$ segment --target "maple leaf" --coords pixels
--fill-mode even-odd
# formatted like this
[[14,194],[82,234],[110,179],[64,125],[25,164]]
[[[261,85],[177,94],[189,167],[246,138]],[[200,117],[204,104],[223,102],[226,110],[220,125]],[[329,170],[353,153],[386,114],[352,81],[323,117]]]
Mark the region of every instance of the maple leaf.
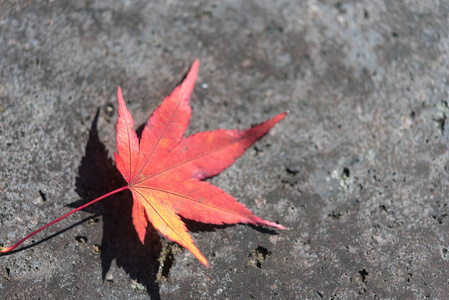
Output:
[[246,149],[287,114],[283,113],[264,123],[245,130],[218,130],[198,133],[183,139],[191,114],[189,99],[197,76],[199,61],[195,61],[182,84],[176,88],[155,111],[144,128],[140,141],[133,129],[134,123],[130,113],[125,106],[120,87],[118,89],[119,116],[117,122],[117,152],[115,156],[116,166],[127,182],[133,196],[133,207],[132,211],[133,223],[141,242],[144,242],[148,221],[164,236],[186,248],[205,265],[209,263],[194,244],[180,216],[200,222],[215,224],[250,223],[283,229],[284,227],[275,223],[263,220],[255,215],[242,204],[238,202],[230,195],[201,179],[219,174],[245,152]]
[[208,267],[208,261],[194,244],[181,217],[203,223],[218,224],[248,223],[282,229],[286,229],[282,225],[259,218],[233,197],[215,186],[201,180],[208,177],[215,176],[234,163],[246,150],[272,127],[286,116],[287,112],[282,113],[263,123],[244,130],[220,130],[201,132],[184,138],[191,114],[189,99],[193,90],[200,62],[196,60],[193,64],[184,81],[166,98],[149,119],[143,130],[140,141],[134,129],[134,121],[125,104],[120,87],[118,87],[118,111],[116,143],[117,153],[114,153],[116,165],[128,185],[96,199],[70,212],[30,234],[11,247],[1,249],[2,254],[8,252],[36,233],[61,220],[67,216],[108,196],[127,189],[131,191],[133,197],[132,220],[140,241],[144,243],[147,227],[149,223],[165,237],[188,249],[201,263]]

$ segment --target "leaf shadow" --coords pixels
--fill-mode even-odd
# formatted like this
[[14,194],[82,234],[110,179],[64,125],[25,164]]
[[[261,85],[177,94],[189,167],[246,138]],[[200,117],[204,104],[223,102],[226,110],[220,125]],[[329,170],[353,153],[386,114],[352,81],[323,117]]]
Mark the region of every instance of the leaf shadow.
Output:
[[[160,299],[160,293],[157,281],[157,274],[160,266],[159,259],[162,247],[159,235],[149,223],[144,246],[140,241],[132,223],[132,198],[130,192],[123,192],[111,196],[84,209],[87,212],[102,216],[103,226],[103,235],[100,247],[101,254],[102,276],[104,281],[114,259],[118,267],[122,268],[130,277],[145,287],[151,299]],[[71,203],[69,207],[78,207],[110,191],[126,185],[121,175],[114,165],[112,159],[108,158],[108,152],[104,144],[99,139],[97,127],[100,109],[98,109],[91,126],[84,156],[81,161],[76,182],[76,191],[82,200]]]
[[[181,217],[182,221],[185,223],[187,228],[189,232],[213,232],[219,229],[223,229],[236,226],[236,224],[224,224],[220,225],[203,223],[194,221],[193,220],[185,219]],[[263,234],[275,235],[279,235],[279,233],[274,229],[267,227],[260,226],[252,224],[246,224],[240,223],[246,226],[248,226],[257,231]]]
[[189,232],[197,233],[198,232],[213,232],[217,230],[218,229],[226,229],[224,228],[235,226],[235,224],[226,224],[220,225],[203,223],[188,219],[181,217],[181,220],[185,223],[187,228]]
[[269,227],[265,227],[252,224],[247,224],[248,226],[257,231],[263,234],[275,235],[279,235],[279,232],[274,229],[273,229]]

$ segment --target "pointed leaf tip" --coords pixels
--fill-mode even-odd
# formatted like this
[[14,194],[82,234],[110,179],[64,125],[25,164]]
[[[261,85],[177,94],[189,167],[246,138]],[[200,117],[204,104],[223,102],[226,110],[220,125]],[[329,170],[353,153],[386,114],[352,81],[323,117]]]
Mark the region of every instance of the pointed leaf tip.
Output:
[[198,58],[197,60],[195,60],[190,69],[188,73],[187,78],[192,78],[193,81],[195,81],[197,77],[198,72],[200,63],[199,62]]
[[193,63],[191,67],[191,70],[195,70],[198,71],[200,63],[199,59],[196,59]]
[[184,98],[188,99],[194,88],[195,81],[196,81],[199,68],[199,60],[195,60],[181,85],[180,86],[180,91],[181,99],[185,99]]
[[117,86],[117,93],[118,101],[119,103],[124,100],[123,99],[121,88],[120,86]]
[[268,226],[278,229],[284,230],[287,228],[283,226],[283,225],[272,222],[268,222],[270,223]]
[[200,261],[205,267],[209,267],[209,263],[208,263],[207,259],[204,258],[204,260],[200,260]]

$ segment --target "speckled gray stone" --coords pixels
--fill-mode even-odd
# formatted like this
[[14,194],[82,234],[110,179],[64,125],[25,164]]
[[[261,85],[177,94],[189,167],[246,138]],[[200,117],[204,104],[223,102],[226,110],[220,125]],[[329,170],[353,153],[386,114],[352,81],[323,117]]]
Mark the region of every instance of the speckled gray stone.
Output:
[[335,1],[331,0],[281,1],[110,1],[102,0],[68,1],[0,1],[0,244],[8,245],[73,208],[124,184],[111,159],[115,149],[116,85],[120,85],[138,127],[143,124],[166,95],[177,85],[195,58],[201,61],[199,77],[191,99],[193,114],[188,133],[219,128],[244,128],[287,110],[292,113],[227,170],[209,181],[230,193],[264,219],[278,221],[289,229],[277,232],[245,225],[218,227],[188,222],[194,241],[210,262],[210,268],[203,267],[189,252],[149,231],[145,246],[140,244],[131,222],[131,197],[127,192],[110,197],[40,233],[24,244],[23,249],[0,257],[0,299],[286,299],[421,298],[445,299],[449,293],[448,145],[449,83],[448,1]]

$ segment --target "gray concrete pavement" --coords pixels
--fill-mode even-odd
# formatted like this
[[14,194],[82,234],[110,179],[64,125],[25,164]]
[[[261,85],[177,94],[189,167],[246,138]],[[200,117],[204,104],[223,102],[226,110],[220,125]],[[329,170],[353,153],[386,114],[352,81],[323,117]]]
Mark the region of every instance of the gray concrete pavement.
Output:
[[201,59],[200,74],[192,96],[193,116],[188,133],[219,128],[244,128],[288,109],[291,114],[225,172],[208,180],[231,194],[264,219],[278,221],[289,229],[273,231],[242,225],[218,227],[188,222],[195,243],[212,265],[206,269],[188,252],[162,238],[153,230],[147,235],[147,245],[141,246],[130,221],[131,196],[124,192],[74,215],[34,237],[22,251],[0,257],[0,299],[267,299],[446,298],[449,292],[448,123],[449,48],[448,25],[449,2],[445,1],[135,1],[0,1],[0,243],[7,245],[86,201],[119,187],[123,181],[113,165],[112,154],[115,150],[116,86],[120,85],[137,125],[143,125],[151,113],[180,80],[195,58]]

